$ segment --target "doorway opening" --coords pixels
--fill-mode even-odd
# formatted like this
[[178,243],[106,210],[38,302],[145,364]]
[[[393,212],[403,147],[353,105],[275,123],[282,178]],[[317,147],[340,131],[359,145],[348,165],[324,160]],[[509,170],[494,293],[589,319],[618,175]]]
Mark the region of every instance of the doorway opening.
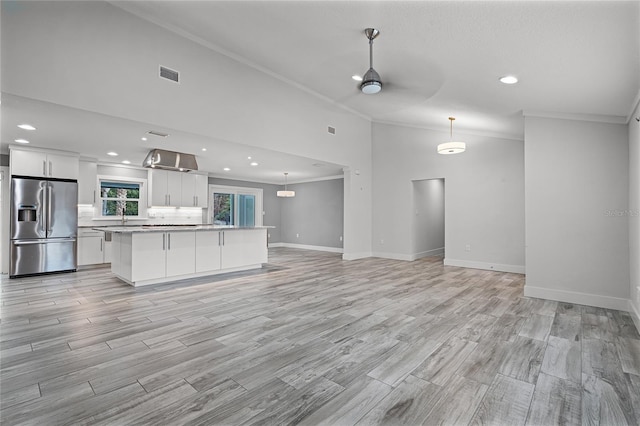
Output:
[[445,249],[445,182],[444,178],[416,180],[412,181],[413,191],[412,204],[412,260],[430,256],[438,256],[444,259]]

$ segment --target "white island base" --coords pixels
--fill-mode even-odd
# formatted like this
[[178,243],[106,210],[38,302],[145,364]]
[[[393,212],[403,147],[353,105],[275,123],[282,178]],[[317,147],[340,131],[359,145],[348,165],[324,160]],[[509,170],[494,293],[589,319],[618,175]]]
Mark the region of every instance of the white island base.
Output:
[[266,228],[226,228],[218,231],[212,227],[198,227],[194,229],[145,229],[141,227],[135,227],[131,229],[123,228],[104,229],[112,232],[112,257],[111,270],[120,279],[133,286],[141,286],[175,281],[185,279],[260,268],[268,261]]

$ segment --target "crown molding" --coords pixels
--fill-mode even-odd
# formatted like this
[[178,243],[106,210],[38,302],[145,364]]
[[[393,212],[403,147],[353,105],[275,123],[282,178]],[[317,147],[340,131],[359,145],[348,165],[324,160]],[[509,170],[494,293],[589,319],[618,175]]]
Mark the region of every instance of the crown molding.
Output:
[[629,123],[632,118],[634,118],[633,115],[636,109],[640,103],[640,89],[633,100],[629,113],[626,118],[626,123]]
[[567,113],[528,110],[523,110],[523,116],[528,117],[548,118],[555,119],[582,121],[596,122],[614,124],[626,124],[628,121],[626,117],[609,115],[591,114]]

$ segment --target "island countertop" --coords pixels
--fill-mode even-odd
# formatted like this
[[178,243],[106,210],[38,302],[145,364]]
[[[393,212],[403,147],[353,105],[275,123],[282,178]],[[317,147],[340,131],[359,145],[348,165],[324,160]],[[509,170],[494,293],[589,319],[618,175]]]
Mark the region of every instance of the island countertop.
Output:
[[94,230],[113,233],[120,233],[124,234],[135,233],[164,232],[170,231],[173,232],[200,231],[231,231],[236,230],[269,229],[276,228],[273,226],[262,226],[246,227],[230,225],[192,224],[194,225],[148,225],[126,226],[113,226],[93,227],[92,229]]

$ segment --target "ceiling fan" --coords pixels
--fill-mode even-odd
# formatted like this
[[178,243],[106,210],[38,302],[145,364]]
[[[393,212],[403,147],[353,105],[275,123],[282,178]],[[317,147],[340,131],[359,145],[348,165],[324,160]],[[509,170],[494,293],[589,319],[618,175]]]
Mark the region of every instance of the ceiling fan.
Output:
[[382,87],[381,79],[379,75],[373,67],[373,40],[380,34],[379,30],[372,28],[366,28],[364,32],[369,41],[369,70],[364,74],[363,79],[360,85],[360,90],[365,94],[375,94],[381,91]]

